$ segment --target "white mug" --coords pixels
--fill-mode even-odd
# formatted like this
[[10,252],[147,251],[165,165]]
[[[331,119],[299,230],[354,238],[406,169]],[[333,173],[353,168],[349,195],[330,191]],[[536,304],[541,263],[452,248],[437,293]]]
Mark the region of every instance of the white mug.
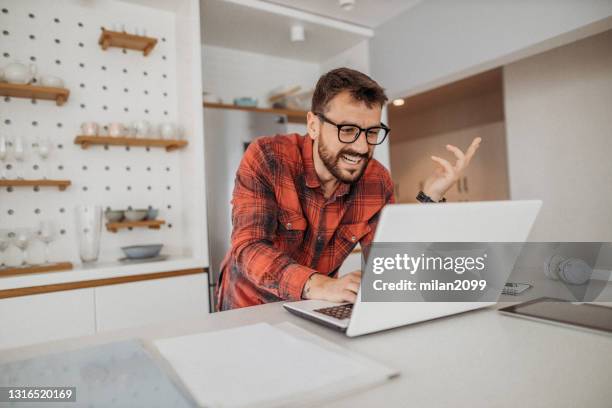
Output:
[[99,125],[95,122],[85,122],[81,124],[81,131],[83,135],[88,136],[96,136],[98,135]]

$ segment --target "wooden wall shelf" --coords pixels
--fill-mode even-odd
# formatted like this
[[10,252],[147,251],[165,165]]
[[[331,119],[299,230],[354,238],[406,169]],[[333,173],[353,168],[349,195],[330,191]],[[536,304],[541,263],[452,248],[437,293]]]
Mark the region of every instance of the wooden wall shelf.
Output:
[[189,143],[185,140],[177,140],[141,138],[119,137],[95,136],[86,136],[80,135],[75,138],[74,143],[76,144],[80,144],[83,149],[87,148],[91,145],[106,145],[129,146],[152,147],[161,147],[166,149],[166,151],[170,151],[185,147]]
[[54,100],[58,106],[63,105],[68,99],[70,92],[68,89],[62,88],[37,86],[37,85],[6,83],[0,82],[0,95],[5,96],[31,99]]
[[294,110],[288,109],[262,108],[254,107],[246,107],[226,104],[205,102],[203,104],[204,108],[223,109],[238,110],[254,112],[271,113],[282,115],[286,115],[289,122],[294,123],[306,123],[306,117],[307,111]]
[[39,273],[62,271],[74,269],[72,263],[68,262],[59,262],[48,264],[38,265],[19,267],[12,267],[0,269],[0,277],[28,274]]
[[145,220],[141,221],[133,221],[111,222],[107,223],[106,227],[108,231],[116,233],[119,229],[132,228],[139,228],[160,229],[161,225],[165,224],[165,220]]
[[67,187],[71,185],[71,180],[63,180],[41,179],[0,179],[0,187],[21,187],[25,186],[52,187],[58,187],[60,191],[64,191]]
[[135,35],[126,33],[107,30],[102,27],[102,31],[98,43],[104,51],[110,47],[115,47],[140,51],[142,51],[144,56],[147,56],[155,46],[157,42],[156,38]]

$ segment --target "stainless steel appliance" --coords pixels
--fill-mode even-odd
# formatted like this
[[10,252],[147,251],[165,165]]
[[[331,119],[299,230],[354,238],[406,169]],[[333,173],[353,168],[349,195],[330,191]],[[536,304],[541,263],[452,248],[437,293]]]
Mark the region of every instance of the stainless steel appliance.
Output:
[[278,134],[297,132],[301,134],[306,132],[306,125],[287,124],[287,116],[270,113],[265,113],[217,108],[204,108],[207,208],[209,255],[210,264],[209,271],[211,310],[215,310],[215,301],[214,293],[219,273],[219,266],[230,246],[230,237],[232,229],[231,218],[231,200],[235,176],[244,152],[250,143],[257,137]]

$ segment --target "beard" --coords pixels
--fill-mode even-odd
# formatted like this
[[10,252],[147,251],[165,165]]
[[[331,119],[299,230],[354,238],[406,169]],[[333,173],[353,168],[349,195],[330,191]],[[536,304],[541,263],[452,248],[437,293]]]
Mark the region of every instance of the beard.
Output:
[[[321,137],[318,138],[318,154],[324,164],[330,173],[337,179],[344,183],[352,184],[358,182],[368,165],[372,153],[358,153],[349,147],[341,150],[335,154],[332,153]],[[339,164],[342,155],[344,154],[361,157],[360,167],[355,169],[342,169]]]

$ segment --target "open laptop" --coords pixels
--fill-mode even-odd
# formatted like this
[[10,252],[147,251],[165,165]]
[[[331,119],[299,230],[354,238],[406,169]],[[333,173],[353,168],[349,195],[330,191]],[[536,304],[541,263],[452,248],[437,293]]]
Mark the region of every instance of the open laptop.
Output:
[[[433,204],[390,204],[383,209],[374,238],[376,242],[525,242],[542,204],[541,201],[491,201],[483,202]],[[495,302],[362,302],[360,289],[355,304],[340,304],[324,301],[310,300],[287,303],[283,305],[289,312],[345,332],[347,336],[352,337],[459,313],[492,305]]]

